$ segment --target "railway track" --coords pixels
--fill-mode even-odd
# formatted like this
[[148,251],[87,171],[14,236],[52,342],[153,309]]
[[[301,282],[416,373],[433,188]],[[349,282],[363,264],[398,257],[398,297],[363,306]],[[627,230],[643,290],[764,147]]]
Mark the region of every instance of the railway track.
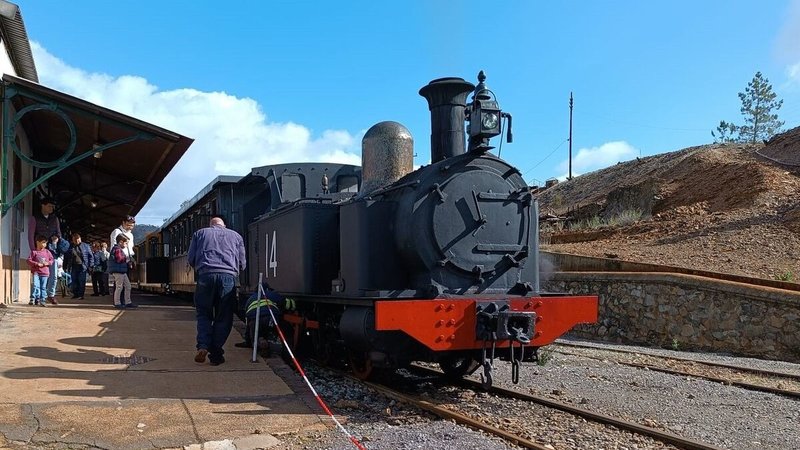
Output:
[[[663,443],[690,450],[721,450],[719,447],[646,426],[630,421],[591,411],[565,403],[541,396],[495,386],[491,387],[488,391],[484,390],[480,382],[468,379],[461,379],[457,384],[475,391],[482,391],[499,396],[523,401],[554,409],[600,424],[613,427],[636,434],[649,437]],[[422,366],[413,365],[412,369],[414,373],[440,377],[444,374],[440,371]],[[539,447],[525,447],[529,448],[541,448]]]
[[[793,398],[800,398],[800,375],[731,365],[721,363],[707,362],[684,358],[647,354],[628,350],[599,348],[595,346],[570,343],[559,342],[554,345],[553,351],[562,354],[599,360],[612,360],[616,363],[632,367],[676,375],[700,378],[753,391],[766,392]],[[564,350],[558,347],[571,347],[572,351]],[[599,354],[590,354],[591,351]],[[611,356],[616,354],[624,356]]]
[[[466,388],[477,393],[485,393],[508,399],[518,400],[556,410],[599,425],[613,427],[623,431],[646,437],[674,447],[691,450],[722,450],[719,447],[646,426],[626,420],[595,412],[543,397],[498,387],[493,387],[487,391],[482,388],[479,382],[465,379],[455,383],[459,387]],[[338,372],[342,375],[354,381],[360,382],[383,395],[396,401],[408,404],[447,420],[452,420],[462,425],[470,427],[501,438],[522,448],[540,450],[552,450],[552,446],[539,443],[517,433],[475,418],[466,413],[420,396],[400,391],[383,383],[358,380],[349,374]],[[443,373],[434,369],[413,365],[409,370],[416,376],[429,377],[429,379],[441,380]],[[578,445],[573,448],[584,448]],[[500,421],[509,421],[505,418]]]

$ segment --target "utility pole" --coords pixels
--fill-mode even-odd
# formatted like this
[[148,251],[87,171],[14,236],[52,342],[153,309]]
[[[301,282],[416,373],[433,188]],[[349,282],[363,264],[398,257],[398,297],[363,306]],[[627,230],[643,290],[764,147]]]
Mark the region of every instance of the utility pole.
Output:
[[573,177],[572,176],[572,126],[573,104],[573,97],[572,92],[570,92],[569,107],[569,167],[569,173],[568,178],[570,181]]

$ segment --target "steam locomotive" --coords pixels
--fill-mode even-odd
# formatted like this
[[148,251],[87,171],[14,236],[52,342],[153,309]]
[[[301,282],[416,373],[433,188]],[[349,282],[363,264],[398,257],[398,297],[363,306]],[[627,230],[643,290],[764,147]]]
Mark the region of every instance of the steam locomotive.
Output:
[[[295,300],[296,310],[284,312],[282,325],[294,346],[308,350],[324,361],[346,356],[355,375],[367,379],[375,369],[403,367],[414,361],[437,362],[448,377],[462,377],[482,368],[481,378],[487,386],[493,382],[493,358],[511,361],[513,382],[517,382],[521,362],[537,360],[537,349],[551,342],[577,324],[597,321],[598,297],[542,292],[539,281],[538,204],[518,169],[490,153],[490,140],[506,132],[507,142],[512,142],[512,116],[501,110],[493,92],[486,87],[484,72],[479,73],[477,86],[460,78],[436,78],[418,92],[428,101],[431,118],[431,164],[413,171],[413,139],[408,129],[396,122],[380,122],[368,130],[362,141],[362,169],[351,166],[296,168],[289,164],[279,170],[260,168],[232,185],[252,184],[260,172],[265,187],[261,193],[239,203],[230,202],[229,213],[238,214],[248,248],[249,270],[241,277],[244,288],[254,290],[260,273],[272,288]],[[340,171],[359,177],[357,192],[342,192],[331,175]],[[260,215],[232,211],[243,203],[266,211]],[[205,214],[225,214],[224,208],[204,208]],[[301,172],[302,176],[292,185],[283,178]],[[166,239],[163,226],[157,240]]]

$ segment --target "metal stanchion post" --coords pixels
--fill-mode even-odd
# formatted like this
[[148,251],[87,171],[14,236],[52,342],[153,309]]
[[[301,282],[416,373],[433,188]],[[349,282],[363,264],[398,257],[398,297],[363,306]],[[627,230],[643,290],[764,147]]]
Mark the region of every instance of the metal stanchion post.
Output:
[[[254,335],[252,343],[253,349],[251,362],[253,363],[257,362],[256,355],[257,357],[259,325],[260,319],[260,303],[262,295],[262,283],[263,273],[259,273],[258,285],[257,289],[255,325],[254,328]],[[246,330],[247,333],[250,330]]]

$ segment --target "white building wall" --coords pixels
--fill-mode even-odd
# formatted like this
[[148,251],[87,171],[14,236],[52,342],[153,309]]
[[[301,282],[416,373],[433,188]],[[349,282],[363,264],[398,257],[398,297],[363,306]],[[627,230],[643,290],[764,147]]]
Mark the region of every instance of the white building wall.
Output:
[[[0,303],[9,303],[15,300],[26,301],[30,295],[30,273],[25,262],[30,253],[27,235],[28,220],[32,212],[32,196],[28,195],[25,199],[4,215],[0,220],[0,276],[3,280],[0,284]],[[32,182],[32,169],[27,163],[17,164],[22,173],[16,174],[14,161],[17,157],[11,148],[5,148],[6,161],[0,161],[3,166],[0,175],[5,174],[6,178],[5,190],[6,194],[6,201],[10,201],[18,192],[13,190],[15,175],[20,177],[19,190],[27,186]],[[0,53],[0,73],[18,76],[9,56],[9,50],[3,38],[3,47]],[[17,141],[22,151],[30,156],[30,149],[27,137],[19,126],[17,132]],[[16,111],[11,110],[8,117],[13,117]],[[0,145],[5,146],[5,142],[1,141]]]
[[4,74],[10,74],[16,76],[18,76],[12,65],[11,60],[9,56],[9,50],[6,43],[5,38],[3,41],[3,50],[0,54],[0,70]]

